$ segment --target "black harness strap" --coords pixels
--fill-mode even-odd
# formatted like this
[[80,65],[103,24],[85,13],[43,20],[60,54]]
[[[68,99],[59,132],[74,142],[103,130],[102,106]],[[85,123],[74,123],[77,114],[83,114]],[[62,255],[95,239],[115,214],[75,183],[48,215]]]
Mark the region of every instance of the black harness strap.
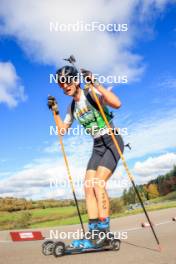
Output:
[[[99,111],[99,108],[97,104],[93,99],[90,94],[89,91],[84,89],[83,91],[85,96],[90,104],[98,111]],[[73,115],[75,107],[75,100],[72,100],[71,107],[71,111],[72,115]],[[109,117],[110,115],[110,118],[113,118],[113,114],[112,112],[108,113],[105,111],[105,115],[106,113]]]
[[71,107],[71,111],[72,117],[74,112],[75,106],[75,102],[76,101],[72,100]]

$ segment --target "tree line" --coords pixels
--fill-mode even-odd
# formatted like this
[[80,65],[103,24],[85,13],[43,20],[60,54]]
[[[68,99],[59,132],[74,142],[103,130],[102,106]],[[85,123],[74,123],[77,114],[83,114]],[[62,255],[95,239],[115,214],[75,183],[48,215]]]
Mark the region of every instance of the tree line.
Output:
[[[176,166],[174,166],[172,170],[164,175],[161,175],[157,177],[157,178],[150,181],[146,184],[140,185],[137,186],[139,192],[141,196],[144,201],[156,198],[162,196],[166,195],[171,192],[176,191]],[[132,186],[127,190],[126,188],[123,192],[122,198],[124,202],[125,205],[137,203],[139,202],[136,194]]]
[[73,206],[74,206],[74,201],[70,199],[71,200],[56,200],[52,199],[46,200],[37,200],[39,201],[28,200],[24,198],[19,198],[9,197],[1,198],[0,196],[0,211],[5,211],[12,212],[24,210],[38,209],[42,209],[58,207]]

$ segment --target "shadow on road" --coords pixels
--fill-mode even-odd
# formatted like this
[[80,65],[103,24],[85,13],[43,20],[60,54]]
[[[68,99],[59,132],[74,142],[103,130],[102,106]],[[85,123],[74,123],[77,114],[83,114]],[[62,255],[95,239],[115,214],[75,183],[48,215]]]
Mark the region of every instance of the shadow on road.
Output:
[[122,243],[130,245],[135,247],[142,248],[152,251],[160,253],[158,249],[155,249],[143,246],[139,245],[137,245],[133,243],[122,241]]

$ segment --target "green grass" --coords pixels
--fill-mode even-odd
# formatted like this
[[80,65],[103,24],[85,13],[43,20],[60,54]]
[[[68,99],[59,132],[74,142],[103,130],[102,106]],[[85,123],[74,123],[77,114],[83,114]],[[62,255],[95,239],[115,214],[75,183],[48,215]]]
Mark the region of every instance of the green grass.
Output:
[[12,220],[11,221],[15,218],[16,220],[16,214],[15,212],[12,217],[12,214],[13,213],[5,212],[0,212],[0,224],[3,222],[8,221]]
[[[75,217],[71,217],[60,220],[46,221],[46,222],[34,224],[30,225],[30,228],[38,228],[53,227],[57,226],[70,225],[79,224],[79,221],[78,216],[73,216]],[[82,215],[82,218],[83,222],[87,222],[87,215]]]
[[[175,208],[176,206],[176,201],[169,201],[171,202],[158,203],[146,206],[145,206],[148,212],[149,211],[155,211],[165,209],[171,208]],[[138,208],[138,209],[127,211],[117,214],[112,215],[112,218],[122,217],[125,216],[139,214],[139,213],[143,213],[143,209],[142,208]]]
[[71,206],[67,207],[58,207],[54,208],[38,209],[34,209],[29,211],[31,212],[33,217],[42,217],[46,216],[50,214],[56,214],[60,216],[66,216],[71,214],[75,212],[76,212],[76,210],[74,206]]
[[169,201],[176,201],[176,191],[172,192],[164,196],[160,197],[150,200],[150,201],[155,203]]
[[[77,209],[73,206],[68,206],[66,207],[59,207],[43,209],[38,209],[28,210],[31,214],[31,218],[29,228],[41,228],[58,226],[63,225],[70,225],[79,224],[79,219],[77,215]],[[148,211],[152,211],[169,208],[176,207],[176,191],[165,196],[150,200],[150,204],[146,206]],[[0,212],[0,230],[14,229],[16,224],[20,218],[25,211],[20,211],[18,212],[11,212],[13,213],[5,212]],[[128,211],[127,210],[121,213],[112,214],[112,218],[120,217],[125,216],[137,214],[144,211],[140,208]],[[83,214],[83,222],[87,222],[87,215]]]
[[[55,222],[64,224],[65,222],[69,222],[69,224],[72,220],[70,219],[73,219],[75,223],[74,217],[77,215],[76,209],[73,205],[68,207],[59,207],[55,208],[39,209],[35,209],[27,211],[31,213],[31,224],[29,227],[37,226],[35,227],[44,226],[52,226],[52,223],[56,223]],[[17,212],[11,212],[13,213],[5,212],[0,212],[0,230],[9,229],[13,229],[20,218],[25,211],[21,211]]]
[[[41,219],[49,216],[57,216],[58,218],[67,217],[76,213],[76,209],[74,206],[70,206],[68,207],[61,207],[42,209],[37,209],[29,210],[29,211],[32,215],[32,219],[41,218]],[[20,211],[16,212],[11,212],[13,213],[5,212],[0,212],[0,223],[4,221],[12,221],[18,219],[22,212],[25,212],[23,211]]]

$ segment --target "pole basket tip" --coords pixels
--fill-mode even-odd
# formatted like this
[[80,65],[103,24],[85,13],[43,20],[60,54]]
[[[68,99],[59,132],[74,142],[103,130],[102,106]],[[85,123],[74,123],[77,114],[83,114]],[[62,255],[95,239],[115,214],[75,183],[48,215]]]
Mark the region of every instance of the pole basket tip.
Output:
[[162,248],[160,244],[158,246],[158,252],[162,252]]
[[[150,223],[146,222],[142,222],[141,225],[142,228],[149,228],[150,227]],[[154,226],[154,223],[151,222],[151,225]]]

